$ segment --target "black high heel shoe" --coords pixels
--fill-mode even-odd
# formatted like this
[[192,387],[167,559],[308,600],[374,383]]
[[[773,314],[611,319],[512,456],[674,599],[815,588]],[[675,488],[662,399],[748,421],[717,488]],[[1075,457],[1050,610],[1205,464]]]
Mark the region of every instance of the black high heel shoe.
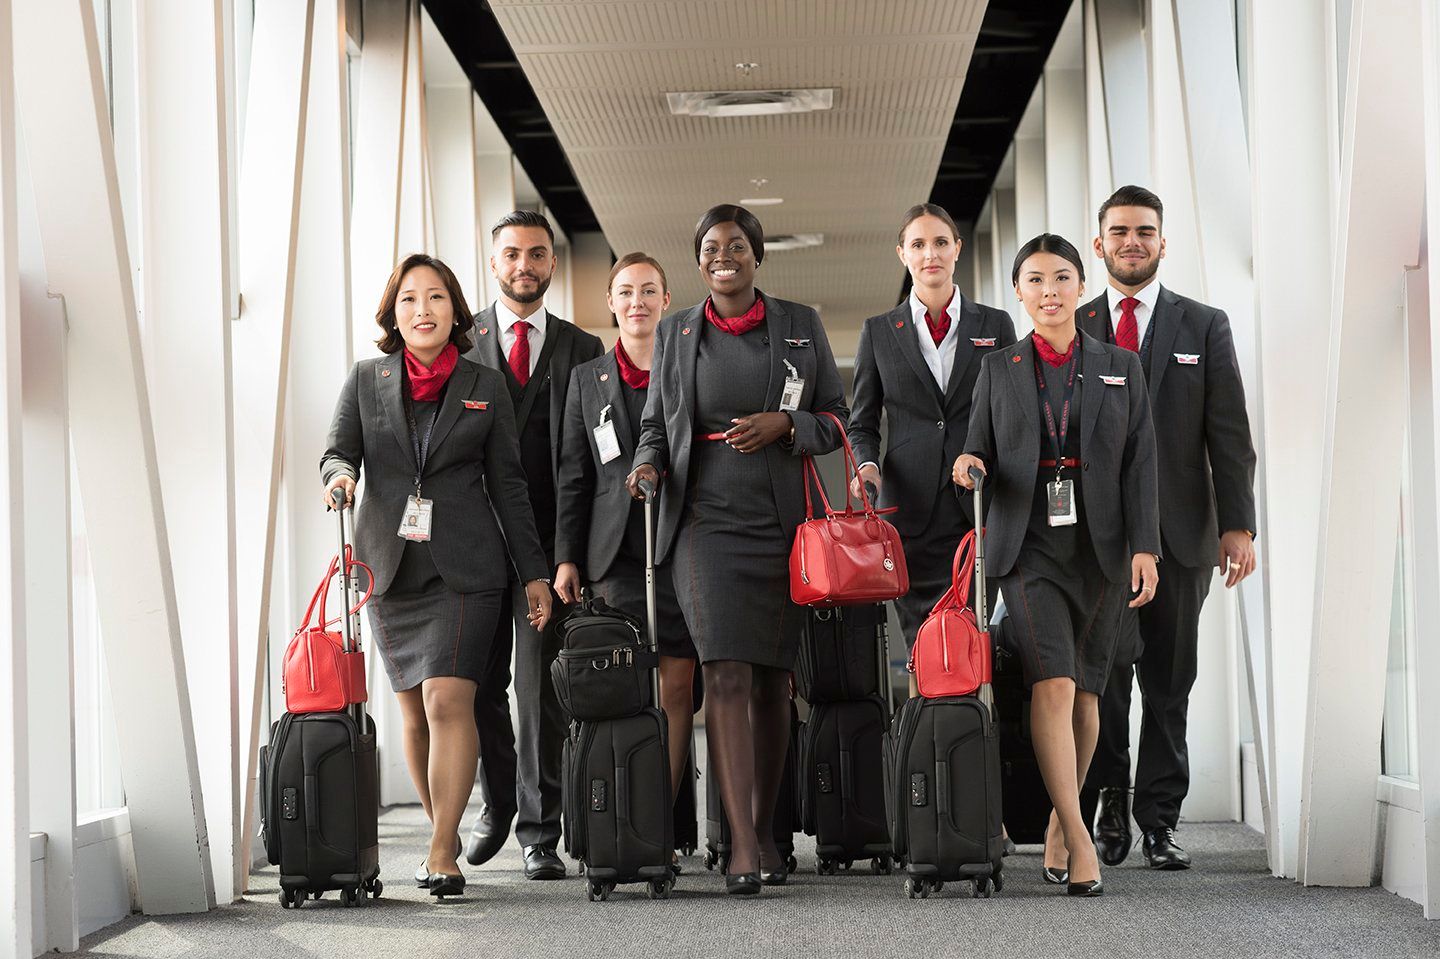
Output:
[[780,857],[781,865],[776,869],[767,869],[763,863],[763,856],[758,875],[762,884],[769,886],[782,886],[787,884],[789,872],[788,865],[784,857]]
[[429,876],[428,887],[430,895],[435,897],[458,896],[462,895],[465,889],[466,881],[462,874],[450,874],[434,873]]
[[1067,895],[1077,897],[1098,897],[1103,895],[1103,882],[1098,879],[1093,881],[1073,882],[1067,883]]
[[732,875],[727,873],[724,877],[726,893],[730,895],[748,896],[760,894],[762,887],[762,881],[759,872],[749,872]]
[[[428,855],[421,863],[414,873],[414,880],[417,887],[423,889],[428,888],[429,884],[430,874],[428,867]],[[459,857],[462,846],[459,836],[457,834],[456,841],[456,857]]]

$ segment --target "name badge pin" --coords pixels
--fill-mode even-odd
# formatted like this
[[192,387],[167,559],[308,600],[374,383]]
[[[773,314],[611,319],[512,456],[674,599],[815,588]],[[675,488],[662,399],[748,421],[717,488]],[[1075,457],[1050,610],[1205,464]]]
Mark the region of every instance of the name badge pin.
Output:
[[1178,363],[1185,365],[1198,365],[1199,359],[1199,354],[1195,354],[1175,353],[1174,355]]
[[992,337],[988,337],[984,338],[971,338],[972,344],[976,347],[994,347],[996,344],[996,338]]
[[1112,386],[1122,386],[1126,384],[1127,377],[1123,376],[1111,376],[1101,375],[1100,378],[1105,385]]

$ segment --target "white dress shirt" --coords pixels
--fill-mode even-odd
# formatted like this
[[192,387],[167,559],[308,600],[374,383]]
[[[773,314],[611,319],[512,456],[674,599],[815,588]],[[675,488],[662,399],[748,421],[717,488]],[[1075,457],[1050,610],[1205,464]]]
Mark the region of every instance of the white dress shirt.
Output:
[[[529,361],[531,375],[535,372],[546,334],[547,312],[543,307],[523,320],[531,325],[527,335],[530,348]],[[502,359],[508,360],[516,338],[514,324],[522,319],[514,314],[505,304],[497,299],[495,305]]]
[[[1151,281],[1134,295],[1138,302],[1134,310],[1137,324],[1137,350],[1144,344],[1149,322],[1153,314],[1160,290],[1160,284],[1157,277],[1152,277]],[[1107,284],[1107,294],[1113,332],[1119,325],[1121,314],[1120,302],[1128,295]]]
[[914,328],[924,360],[942,391],[946,389],[954,364],[958,334],[958,319],[961,308],[961,297],[958,290],[954,292],[946,308],[950,323],[949,328],[939,344],[935,343],[926,320],[927,309],[912,290],[909,300]]

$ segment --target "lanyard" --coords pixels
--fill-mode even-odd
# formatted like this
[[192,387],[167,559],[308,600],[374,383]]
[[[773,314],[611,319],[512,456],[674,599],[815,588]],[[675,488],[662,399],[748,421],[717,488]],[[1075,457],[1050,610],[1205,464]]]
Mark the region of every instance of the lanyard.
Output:
[[407,396],[405,404],[408,426],[417,468],[414,480],[417,500],[420,496],[421,477],[428,455],[429,446],[435,423],[438,418],[438,402],[431,412],[422,437],[419,432],[412,401]]
[[1057,483],[1060,478],[1066,440],[1070,423],[1070,411],[1072,403],[1079,357],[1078,341],[1074,347],[1069,361],[1061,413],[1058,426],[1050,400],[1040,357],[1036,354],[1034,361],[1038,389],[1047,431],[1055,450],[1056,475]]

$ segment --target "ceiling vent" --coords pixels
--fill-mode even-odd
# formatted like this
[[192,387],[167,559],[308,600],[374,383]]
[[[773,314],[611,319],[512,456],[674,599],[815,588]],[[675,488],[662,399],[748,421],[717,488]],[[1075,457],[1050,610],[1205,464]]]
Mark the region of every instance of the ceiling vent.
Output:
[[782,234],[765,237],[765,249],[767,254],[774,251],[783,251],[810,248],[821,246],[824,241],[824,235],[819,233],[804,233],[800,234]]
[[670,112],[675,115],[690,116],[725,117],[761,116],[829,110],[833,107],[834,88],[819,89],[697,92],[667,93]]

